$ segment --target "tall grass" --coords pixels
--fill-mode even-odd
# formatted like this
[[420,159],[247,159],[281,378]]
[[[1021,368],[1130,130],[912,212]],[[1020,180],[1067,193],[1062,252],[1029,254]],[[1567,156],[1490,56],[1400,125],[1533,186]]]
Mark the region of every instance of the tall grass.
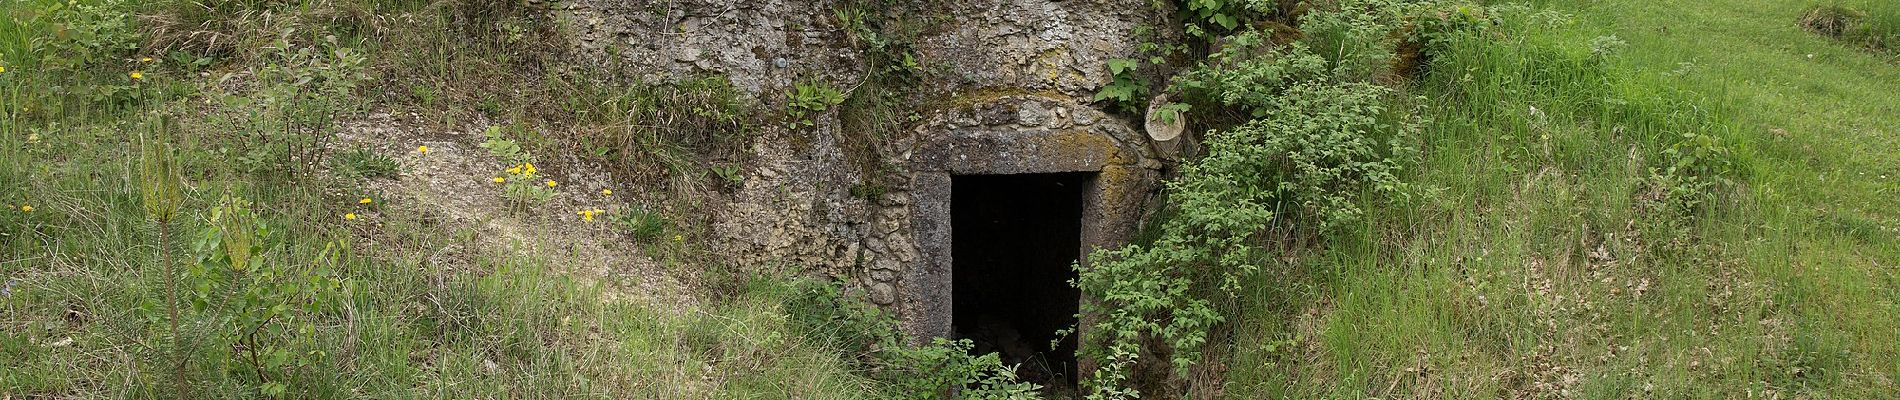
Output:
[[1900,4],[1888,1],[1850,0],[1826,2],[1814,5],[1801,16],[1800,23],[1810,31],[1855,45],[1885,52],[1900,52]]
[[[0,5],[0,126],[0,278],[0,394],[15,397],[223,398],[332,397],[847,398],[876,397],[885,386],[857,375],[835,350],[799,338],[768,279],[732,299],[698,306],[630,302],[612,286],[568,275],[532,248],[470,248],[472,233],[444,234],[431,216],[386,213],[374,223],[341,219],[354,208],[355,177],[321,175],[293,168],[289,175],[247,169],[242,154],[311,132],[321,133],[374,100],[381,106],[439,108],[449,120],[473,111],[448,105],[508,94],[481,85],[526,80],[517,69],[543,56],[514,51],[501,27],[543,28],[510,2],[317,1],[301,2],[154,2],[33,0]],[[140,136],[176,145],[185,186],[178,218],[167,226],[176,262],[162,263],[160,231],[147,222],[140,187]],[[269,94],[271,79],[238,80],[239,92],[222,93],[215,76],[270,77],[267,73],[309,73],[317,83],[348,78],[332,75],[334,48],[371,53],[369,73],[401,90],[363,90],[325,97]],[[222,235],[212,215],[230,196],[255,203],[262,234],[257,266],[239,269],[219,249]],[[252,295],[272,296],[276,285],[305,286],[279,310],[239,308]],[[142,135],[148,112],[180,117],[183,129],[166,137]],[[247,315],[271,315],[254,329],[226,330]],[[291,46],[324,48],[315,58],[285,57]],[[176,266],[181,286],[167,290],[168,266]],[[442,95],[426,103],[411,95],[422,91]],[[178,295],[177,313],[168,312],[168,295]],[[238,284],[240,278],[269,283],[265,286]]]
[[[1814,40],[1785,24],[1799,6],[1736,2],[1621,2],[1492,8],[1499,23],[1492,34],[1451,42],[1436,51],[1414,93],[1433,99],[1421,166],[1410,180],[1428,189],[1412,200],[1368,204],[1367,222],[1327,238],[1326,245],[1264,270],[1235,323],[1226,386],[1228,398],[1377,398],[1618,397],[1729,398],[1765,393],[1787,396],[1877,397],[1890,392],[1900,371],[1888,359],[1900,347],[1880,333],[1894,328],[1896,282],[1884,259],[1899,259],[1900,224],[1891,212],[1862,207],[1898,187],[1877,164],[1898,155],[1855,142],[1892,143],[1891,116],[1847,114],[1894,107],[1900,99],[1873,91],[1894,90],[1893,73],[1854,51],[1797,56],[1803,61],[1751,63],[1778,57],[1776,40]],[[1660,179],[1686,150],[1713,143],[1727,184],[1705,186],[1692,205],[1670,201],[1677,180]],[[1813,210],[1811,200],[1841,205],[1839,211]],[[1813,87],[1793,94],[1777,85]],[[1855,155],[1830,159],[1821,151]],[[1685,141],[1684,133],[1713,138]]]

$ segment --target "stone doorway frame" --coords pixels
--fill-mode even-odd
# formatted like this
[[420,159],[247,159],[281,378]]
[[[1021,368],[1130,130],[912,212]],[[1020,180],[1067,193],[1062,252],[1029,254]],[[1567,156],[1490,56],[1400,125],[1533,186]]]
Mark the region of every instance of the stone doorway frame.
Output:
[[[916,144],[909,156],[912,232],[919,260],[902,274],[897,287],[898,313],[905,329],[919,343],[953,336],[951,195],[953,175],[995,175],[1087,172],[1096,174],[1083,189],[1081,246],[1078,260],[1086,269],[1089,253],[1098,248],[1115,248],[1131,240],[1141,220],[1142,207],[1158,184],[1160,164],[1146,138],[1125,123],[1091,107],[1042,96],[1007,96],[945,112],[916,129]],[[1095,319],[1083,314],[1076,333],[1081,336]],[[1090,302],[1085,295],[1078,304]]]

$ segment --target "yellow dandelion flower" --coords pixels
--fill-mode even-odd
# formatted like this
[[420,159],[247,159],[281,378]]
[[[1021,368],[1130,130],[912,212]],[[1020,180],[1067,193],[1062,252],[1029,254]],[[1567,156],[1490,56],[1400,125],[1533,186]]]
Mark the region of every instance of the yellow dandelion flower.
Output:
[[576,213],[581,216],[583,222],[589,222],[593,220],[595,214],[595,210],[581,210]]
[[547,187],[552,188],[556,187],[558,184],[556,181],[552,180],[547,180],[545,183]]
[[139,60],[142,62],[149,63],[154,61],[155,60],[151,57],[143,57]]
[[357,219],[357,215],[353,213],[347,213],[342,217],[346,220],[355,220]]
[[0,66],[0,73],[4,73],[6,70],[5,66]]
[[522,170],[520,166],[516,166],[508,169],[505,171],[511,174],[520,174]]
[[135,70],[129,73],[129,77],[134,80],[139,80],[143,79],[144,75],[141,71]]
[[28,205],[21,205],[20,207],[20,211],[29,213],[33,211],[34,209],[32,206]]
[[370,198],[365,197],[365,198],[360,199],[358,203],[361,204],[370,204],[374,201]]
[[603,189],[600,193],[604,196],[611,196],[614,192],[610,189]]
[[506,179],[505,178],[500,176],[492,177],[492,181],[495,183],[505,183]]
[[531,163],[524,163],[524,170],[527,175],[534,175],[537,171],[536,167]]
[[673,239],[677,242],[679,242],[683,243],[684,240],[683,235],[675,235]]
[[429,153],[429,149],[426,145],[422,145],[417,148],[417,152],[418,152],[425,155]]

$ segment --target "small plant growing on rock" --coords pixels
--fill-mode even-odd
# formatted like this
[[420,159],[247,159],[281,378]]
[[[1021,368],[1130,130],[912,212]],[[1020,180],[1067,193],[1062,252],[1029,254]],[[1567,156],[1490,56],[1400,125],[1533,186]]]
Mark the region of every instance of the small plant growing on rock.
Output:
[[788,120],[787,127],[791,128],[810,127],[815,125],[814,117],[832,107],[842,103],[845,99],[843,93],[827,84],[819,81],[799,83],[788,94],[788,102],[786,112]]

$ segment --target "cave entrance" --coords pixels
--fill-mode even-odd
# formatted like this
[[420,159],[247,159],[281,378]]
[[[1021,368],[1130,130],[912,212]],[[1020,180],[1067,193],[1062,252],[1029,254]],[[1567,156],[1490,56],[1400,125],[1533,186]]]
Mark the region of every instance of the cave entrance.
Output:
[[1073,267],[1081,253],[1085,196],[1097,173],[1088,172],[993,175],[958,175],[952,177],[951,221],[952,241],[952,319],[955,337],[973,340],[976,354],[998,352],[1004,364],[1018,364],[1019,377],[1055,390],[1074,387],[1076,380],[1075,335],[1058,336],[1058,332],[1076,326],[1080,292],[1068,283],[1076,276]]

